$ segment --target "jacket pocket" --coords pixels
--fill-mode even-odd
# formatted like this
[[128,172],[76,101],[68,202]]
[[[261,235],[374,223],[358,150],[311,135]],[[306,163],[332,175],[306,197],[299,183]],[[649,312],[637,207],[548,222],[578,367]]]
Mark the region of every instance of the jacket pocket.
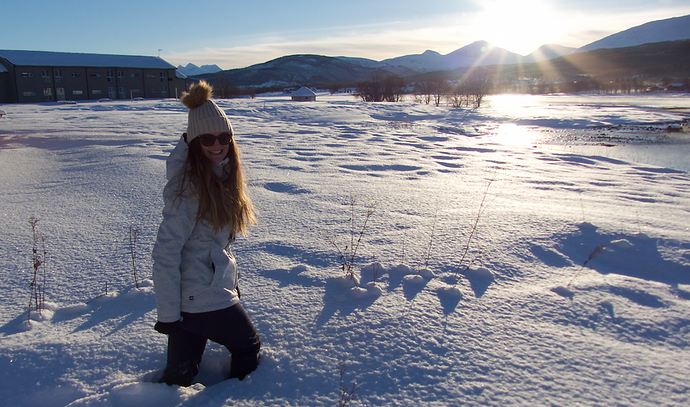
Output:
[[211,287],[219,287],[226,288],[231,290],[236,288],[238,284],[238,276],[236,264],[234,257],[229,251],[216,244],[213,244],[211,251],[212,268],[214,269],[214,274],[211,283]]

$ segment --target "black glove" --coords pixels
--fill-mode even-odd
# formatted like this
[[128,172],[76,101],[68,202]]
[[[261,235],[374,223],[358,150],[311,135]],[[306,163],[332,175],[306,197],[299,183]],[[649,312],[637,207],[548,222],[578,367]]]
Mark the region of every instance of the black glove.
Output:
[[179,321],[171,322],[161,322],[159,321],[155,324],[154,329],[160,333],[168,335],[169,334],[177,332],[179,329]]

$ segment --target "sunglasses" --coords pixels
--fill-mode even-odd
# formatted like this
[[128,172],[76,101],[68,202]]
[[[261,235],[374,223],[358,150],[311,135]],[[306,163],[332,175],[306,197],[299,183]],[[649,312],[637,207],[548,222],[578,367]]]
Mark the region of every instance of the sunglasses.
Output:
[[224,145],[228,145],[232,140],[233,136],[229,133],[221,133],[218,137],[211,134],[203,134],[199,136],[200,142],[203,146],[208,147],[213,146],[218,139],[219,144],[223,146]]

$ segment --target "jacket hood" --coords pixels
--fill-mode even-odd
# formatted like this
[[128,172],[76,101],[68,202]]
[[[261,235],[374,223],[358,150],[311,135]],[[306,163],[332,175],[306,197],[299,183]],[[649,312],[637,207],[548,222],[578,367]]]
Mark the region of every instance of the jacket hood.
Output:
[[166,176],[168,181],[170,181],[178,175],[182,174],[185,168],[189,149],[183,135],[178,142],[177,146],[175,147],[166,160]]

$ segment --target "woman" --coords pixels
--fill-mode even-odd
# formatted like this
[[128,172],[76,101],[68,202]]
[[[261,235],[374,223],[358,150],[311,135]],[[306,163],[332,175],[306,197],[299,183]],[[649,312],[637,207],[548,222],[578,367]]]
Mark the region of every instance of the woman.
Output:
[[229,350],[232,356],[230,378],[242,379],[257,368],[260,346],[259,336],[239,301],[238,274],[235,261],[229,247],[237,233],[245,234],[249,225],[256,224],[253,205],[246,191],[238,150],[233,138],[233,129],[224,112],[211,100],[212,87],[202,80],[181,97],[182,103],[189,108],[188,129],[167,160],[167,184],[163,192],[164,202],[163,218],[152,254],[154,262],[153,273],[158,319],[154,329],[168,336],[167,364],[161,382],[171,385],[189,386],[196,374],[208,339],[223,345]]

